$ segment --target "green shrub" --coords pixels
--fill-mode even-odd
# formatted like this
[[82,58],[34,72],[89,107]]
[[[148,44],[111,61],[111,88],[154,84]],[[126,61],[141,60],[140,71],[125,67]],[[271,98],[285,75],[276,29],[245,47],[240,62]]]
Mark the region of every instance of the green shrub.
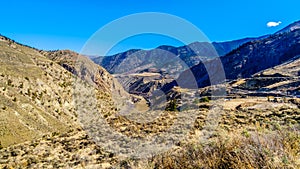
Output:
[[209,102],[210,101],[208,97],[202,97],[200,100],[200,102]]
[[177,106],[177,101],[178,100],[174,99],[170,101],[166,108],[167,111],[177,111],[178,104]]

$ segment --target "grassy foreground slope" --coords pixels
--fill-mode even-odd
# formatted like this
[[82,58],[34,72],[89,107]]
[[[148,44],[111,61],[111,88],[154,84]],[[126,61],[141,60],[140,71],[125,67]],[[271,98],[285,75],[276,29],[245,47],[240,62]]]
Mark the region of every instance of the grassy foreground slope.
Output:
[[[63,51],[53,51],[49,52],[41,51],[25,46],[19,44],[5,37],[0,36],[0,117],[0,142],[3,147],[39,138],[46,134],[57,133],[63,133],[80,127],[78,120],[78,113],[74,97],[75,93],[80,91],[73,91],[78,86],[85,86],[85,90],[96,91],[96,96],[104,99],[101,101],[102,111],[110,111],[114,105],[108,102],[112,89],[121,97],[127,95],[107,71],[86,58],[76,53],[67,50]],[[83,70],[80,66],[86,67]],[[85,65],[80,65],[81,61]]]
[[77,126],[75,118],[76,114],[72,106],[71,93],[73,75],[38,52],[37,50],[20,45],[4,37],[0,37],[0,92],[0,117],[0,138],[1,144],[5,147],[14,144],[38,138],[46,133],[59,132],[65,132],[71,127]]

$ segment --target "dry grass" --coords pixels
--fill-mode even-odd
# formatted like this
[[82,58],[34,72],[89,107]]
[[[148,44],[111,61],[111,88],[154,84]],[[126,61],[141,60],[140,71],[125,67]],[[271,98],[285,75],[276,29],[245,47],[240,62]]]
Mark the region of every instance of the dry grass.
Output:
[[[299,100],[293,99],[290,104],[269,103],[266,99],[256,98],[238,99],[226,101],[225,106],[226,111],[220,114],[219,127],[214,135],[210,139],[200,143],[194,141],[195,139],[180,142],[176,148],[150,159],[138,160],[121,160],[113,154],[106,152],[93,142],[84,131],[78,130],[66,133],[67,129],[79,127],[76,121],[79,115],[75,112],[78,107],[72,107],[73,91],[72,81],[73,76],[70,72],[75,72],[74,59],[77,55],[69,51],[57,51],[44,54],[47,58],[37,51],[18,45],[10,46],[4,41],[0,41],[1,52],[0,73],[0,167],[31,168],[63,168],[71,167],[78,168],[108,168],[117,163],[117,168],[300,168],[300,142],[299,123],[300,119]],[[99,110],[110,126],[120,133],[132,137],[147,137],[164,132],[173,124],[179,112],[164,112],[159,117],[148,123],[139,123],[121,116],[117,116],[118,108],[113,102],[111,94],[107,93],[113,85],[115,92],[119,93],[120,99],[129,95],[114,83],[112,77],[103,69],[88,62],[84,65],[91,69],[87,72],[99,71],[95,79],[88,76],[81,78],[89,82],[93,81],[93,85],[88,87],[86,83],[79,83],[80,91],[74,94],[81,101],[80,108],[87,110]],[[201,111],[195,122],[194,127],[191,131],[191,138],[196,138],[198,133],[209,128],[204,126],[208,120],[206,108],[200,107]],[[135,105],[138,110],[145,110],[145,100]],[[85,104],[92,100],[95,96],[97,100],[96,105]],[[189,92],[185,89],[175,88],[174,92]],[[54,62],[67,66],[69,72]],[[36,139],[49,132],[56,134],[46,135],[41,139]],[[236,85],[244,84],[244,81],[238,81]],[[145,74],[141,76],[154,76],[155,74]],[[99,90],[94,93],[94,87]],[[87,111],[93,115],[93,111]],[[190,115],[186,111],[186,117]]]
[[136,168],[234,168],[232,169],[241,168],[300,168],[300,132],[292,128],[287,128],[283,130],[272,131],[254,132],[243,131],[239,133],[225,133],[216,137],[211,141],[205,144],[193,143],[183,145],[177,152],[171,151],[155,157],[150,160],[144,165],[140,165]]

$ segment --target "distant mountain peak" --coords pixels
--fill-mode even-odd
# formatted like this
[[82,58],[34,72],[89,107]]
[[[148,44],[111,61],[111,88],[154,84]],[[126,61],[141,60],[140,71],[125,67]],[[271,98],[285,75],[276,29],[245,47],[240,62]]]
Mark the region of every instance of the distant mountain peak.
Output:
[[300,21],[297,21],[289,25],[277,32],[274,34],[279,34],[284,33],[291,32],[295,30],[300,29]]

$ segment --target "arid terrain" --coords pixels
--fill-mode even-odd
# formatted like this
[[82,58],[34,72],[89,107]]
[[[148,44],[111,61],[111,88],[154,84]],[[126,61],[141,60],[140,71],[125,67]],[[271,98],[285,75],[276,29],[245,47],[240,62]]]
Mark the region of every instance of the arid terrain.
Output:
[[[187,46],[176,48],[164,46],[159,50],[172,51],[191,62],[190,68],[195,78],[195,82],[200,87],[196,89],[186,88],[175,83],[179,79],[183,80],[186,70],[175,76],[169,76],[169,72],[161,67],[153,68],[142,61],[132,70],[119,64],[109,69],[113,74],[120,66],[122,71],[112,75],[102,67],[85,56],[69,50],[44,51],[20,44],[4,36],[0,36],[0,168],[142,168],[291,168],[300,168],[300,118],[299,79],[300,53],[299,47],[300,29],[292,30],[294,24],[271,36],[214,44],[224,56],[220,57],[227,78],[217,84],[208,85],[207,74],[203,70],[205,65],[213,68],[216,57],[206,53],[204,62],[192,60],[202,52],[191,52]],[[105,63],[120,63],[119,57],[124,55],[131,61],[130,52],[108,57]],[[154,50],[140,52],[159,57]],[[231,51],[221,50],[225,43]],[[260,64],[253,64],[258,58],[262,60]],[[203,50],[206,44],[200,44],[199,50]],[[103,63],[103,58],[99,57],[95,60]],[[273,59],[271,63],[262,56]],[[177,62],[170,69],[176,69]],[[184,85],[190,83],[185,81]]]

